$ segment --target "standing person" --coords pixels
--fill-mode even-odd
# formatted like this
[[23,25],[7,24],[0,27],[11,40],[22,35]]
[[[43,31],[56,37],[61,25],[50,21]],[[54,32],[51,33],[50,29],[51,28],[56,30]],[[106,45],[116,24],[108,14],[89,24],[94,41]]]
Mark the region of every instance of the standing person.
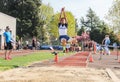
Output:
[[116,51],[118,47],[117,48],[117,43],[115,42],[114,41],[113,46],[114,51]]
[[105,54],[110,55],[110,51],[108,45],[109,47],[110,41],[109,35],[106,35],[102,42],[102,43],[105,47],[104,46],[105,50]]
[[[93,48],[93,44],[95,44],[95,42],[93,42],[93,41],[89,40],[88,49],[89,49],[89,51],[92,51]],[[96,45],[94,45],[94,46],[96,46]],[[95,48],[95,47],[94,48]]]
[[[62,44],[65,44],[67,44],[65,43],[69,40],[69,36],[67,34],[68,24],[65,12],[64,13],[64,8],[62,8],[60,15],[58,26],[59,32],[59,38]],[[65,46],[67,45],[64,45],[63,48],[64,49],[65,49]],[[62,13],[64,16],[65,17],[62,17]],[[66,50],[63,50],[64,51]]]
[[70,42],[67,42],[66,47],[66,52],[69,52],[70,48]]
[[37,50],[41,49],[40,48],[40,42],[38,40],[36,46],[37,44]]
[[[5,59],[7,60],[11,59],[11,54],[13,47],[11,41],[12,37],[11,39],[11,35],[10,31],[9,26],[7,26],[5,31],[3,35],[4,35],[4,39],[5,43],[4,42],[5,46]],[[7,54],[7,50],[9,50],[8,55]]]
[[20,43],[21,45],[20,40],[18,40],[16,44],[16,50],[19,50],[20,48]]
[[77,44],[77,41],[75,37],[72,37],[71,45],[72,47],[72,51],[75,51],[75,48]]
[[34,51],[36,48],[36,37],[34,36],[32,40],[32,45]]
[[25,41],[26,45],[27,50],[29,46],[29,41],[25,40],[27,41]]

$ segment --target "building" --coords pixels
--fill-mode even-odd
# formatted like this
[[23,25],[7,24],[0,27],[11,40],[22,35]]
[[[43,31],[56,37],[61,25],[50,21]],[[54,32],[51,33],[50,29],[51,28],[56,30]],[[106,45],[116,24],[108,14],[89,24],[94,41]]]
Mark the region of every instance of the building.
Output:
[[4,49],[4,38],[3,34],[5,31],[6,26],[10,26],[9,27],[12,32],[12,37],[15,42],[16,38],[16,18],[13,17],[6,14],[0,12],[0,49]]

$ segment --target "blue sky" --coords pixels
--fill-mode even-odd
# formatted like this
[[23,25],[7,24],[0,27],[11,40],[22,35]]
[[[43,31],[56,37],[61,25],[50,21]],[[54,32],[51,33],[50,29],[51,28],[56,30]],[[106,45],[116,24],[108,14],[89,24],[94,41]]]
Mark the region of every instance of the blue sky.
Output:
[[65,10],[70,11],[72,12],[75,17],[79,19],[80,18],[82,17],[80,16],[85,16],[89,8],[92,8],[96,13],[98,17],[99,15],[100,19],[105,20],[104,18],[105,16],[108,12],[108,11],[112,5],[113,0],[43,0],[41,1],[45,4],[48,4],[49,2],[50,6],[52,6],[54,9],[55,13],[58,12],[60,12],[61,8],[64,7],[65,7]]

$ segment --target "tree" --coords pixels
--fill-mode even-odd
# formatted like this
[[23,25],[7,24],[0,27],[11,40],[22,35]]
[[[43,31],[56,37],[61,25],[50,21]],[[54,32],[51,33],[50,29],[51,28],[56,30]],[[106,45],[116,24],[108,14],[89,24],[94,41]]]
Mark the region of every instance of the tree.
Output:
[[120,30],[117,35],[118,40],[120,43]]
[[108,15],[106,17],[108,20],[110,25],[115,33],[118,33],[120,30],[119,26],[120,28],[120,0],[115,0],[117,1],[114,1],[112,6],[109,10]]
[[42,40],[46,42],[46,41],[49,42],[50,34],[49,33],[50,27],[50,23],[52,19],[52,17],[54,14],[53,8],[48,4],[49,5],[42,4],[40,7],[40,9],[39,16],[42,21],[43,19],[44,25],[45,26],[41,27],[41,28],[39,32],[40,32],[40,35],[39,35]]
[[32,37],[33,36],[37,36],[39,34],[38,30],[43,24],[42,25],[42,21],[39,20],[40,18],[38,14],[39,14],[39,8],[41,5],[41,0],[0,0],[0,5],[1,3],[0,8],[0,12],[2,12],[12,16],[16,18],[17,18],[17,35],[21,37],[23,37],[27,35]]
[[104,39],[105,35],[109,35],[111,40],[111,43],[116,42],[118,42],[118,38],[116,38],[117,36],[112,32],[114,31],[110,30],[109,26],[103,21],[100,20],[99,17],[96,16],[95,12],[91,9],[89,9],[88,14],[86,16],[86,21],[82,16],[81,21],[82,27],[78,32],[78,34],[81,34],[82,29],[83,31],[83,26],[86,31],[86,28],[89,29],[90,33],[90,37],[92,41],[93,40],[101,44],[103,39]]
[[119,43],[119,40],[117,36],[114,32],[110,30],[107,24],[103,23],[103,25],[99,26],[102,28],[100,29],[95,29],[90,32],[91,41],[92,40],[93,40],[101,44],[103,39],[105,38],[105,35],[109,35],[111,42],[111,44],[115,42]]
[[[51,36],[55,37],[53,38],[55,39],[59,37],[58,29],[58,25],[60,13],[55,14],[52,18],[52,19],[50,23],[50,30]],[[67,17],[68,23],[68,36],[70,36],[71,37],[76,35],[75,30],[75,26],[76,24],[75,19],[72,13],[70,12],[65,12]]]
[[81,26],[81,27],[77,33],[77,35],[81,36],[80,35],[83,33],[81,32],[85,32],[85,30],[84,26]]
[[85,18],[83,18],[82,16],[81,21],[82,26],[87,27],[88,30],[94,30],[95,28],[99,28],[100,24],[100,20],[98,16],[96,16],[95,12],[90,8],[89,7],[88,14],[86,16],[86,21]]

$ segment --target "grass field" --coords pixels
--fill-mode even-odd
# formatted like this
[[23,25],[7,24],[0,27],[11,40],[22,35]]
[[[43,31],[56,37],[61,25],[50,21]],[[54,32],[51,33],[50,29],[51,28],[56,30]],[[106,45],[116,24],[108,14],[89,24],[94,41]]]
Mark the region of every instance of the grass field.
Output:
[[[11,60],[5,60],[2,58],[0,58],[0,71],[2,71],[14,68],[22,66],[20,67],[25,66],[26,66],[32,63],[33,62],[35,62],[49,59],[53,59],[54,57],[54,55],[49,52],[36,52],[38,53],[34,53],[27,55],[21,56],[17,56],[15,57]],[[65,56],[64,53],[60,52],[59,55],[60,56],[58,57]],[[70,55],[74,53],[68,53],[65,55]]]

